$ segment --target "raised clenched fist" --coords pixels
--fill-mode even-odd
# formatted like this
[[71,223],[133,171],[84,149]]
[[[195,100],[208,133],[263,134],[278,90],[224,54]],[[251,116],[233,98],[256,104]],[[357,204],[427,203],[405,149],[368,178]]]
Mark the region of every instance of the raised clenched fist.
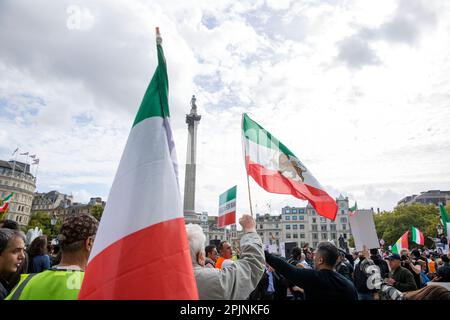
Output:
[[256,223],[253,217],[250,217],[252,216],[244,214],[239,220],[240,225],[243,227],[244,232],[256,232]]

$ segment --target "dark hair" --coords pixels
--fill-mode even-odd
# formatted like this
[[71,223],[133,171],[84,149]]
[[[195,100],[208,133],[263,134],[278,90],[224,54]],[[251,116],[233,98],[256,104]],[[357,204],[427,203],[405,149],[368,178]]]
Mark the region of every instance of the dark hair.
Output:
[[19,224],[15,221],[6,219],[5,220],[1,220],[0,223],[2,226],[0,227],[13,230],[20,230]]
[[446,263],[450,262],[450,260],[448,256],[446,255],[442,255],[441,258],[444,263]]
[[302,251],[301,250],[299,247],[294,247],[292,250],[292,257],[295,259],[300,259]]
[[411,251],[411,255],[412,255],[417,258],[420,257],[420,251],[417,249],[415,249]]
[[205,252],[206,256],[215,249],[216,249],[216,246],[214,245],[209,245],[205,247]]
[[370,254],[375,256],[376,255],[380,254],[379,253],[377,248],[374,248],[370,249]]
[[318,244],[317,248],[317,252],[323,259],[325,264],[329,266],[333,266],[334,267],[336,263],[339,256],[339,252],[336,246],[329,242],[322,242]]
[[32,257],[47,254],[47,236],[43,235],[38,237],[34,239],[30,245],[28,250],[28,254]]
[[23,233],[22,232],[18,230],[14,230],[5,228],[1,228],[0,231],[0,256],[7,247],[9,242],[12,238],[18,237],[25,241],[25,237]]

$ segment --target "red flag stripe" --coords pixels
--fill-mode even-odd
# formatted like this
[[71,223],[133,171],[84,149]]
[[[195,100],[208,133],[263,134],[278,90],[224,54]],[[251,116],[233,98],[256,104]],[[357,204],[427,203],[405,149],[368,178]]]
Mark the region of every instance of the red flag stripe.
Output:
[[218,221],[218,227],[223,227],[227,225],[235,224],[236,222],[236,211],[232,212],[219,216]]
[[186,235],[184,218],[178,218],[156,224],[129,235],[109,246],[95,257],[87,266],[82,288],[79,295],[79,299],[119,299],[124,300],[133,299],[137,300],[166,299],[183,300],[198,299],[196,283],[192,281],[194,277],[191,259],[185,259],[186,254],[190,256],[190,251]]

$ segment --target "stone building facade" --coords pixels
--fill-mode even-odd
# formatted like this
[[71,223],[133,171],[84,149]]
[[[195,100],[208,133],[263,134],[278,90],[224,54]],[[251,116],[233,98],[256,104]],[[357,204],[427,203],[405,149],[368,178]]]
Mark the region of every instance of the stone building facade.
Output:
[[36,187],[36,180],[30,171],[30,164],[23,163],[18,161],[4,161],[0,160],[0,196],[2,199],[12,193],[14,193],[10,200],[8,211],[5,217],[15,221],[21,226],[26,226],[29,222],[34,194]]

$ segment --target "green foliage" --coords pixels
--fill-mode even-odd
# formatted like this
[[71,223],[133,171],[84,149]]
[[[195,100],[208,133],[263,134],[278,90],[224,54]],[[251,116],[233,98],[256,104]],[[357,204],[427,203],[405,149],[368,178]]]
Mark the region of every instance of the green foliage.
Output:
[[100,221],[103,213],[104,208],[100,205],[94,205],[91,209],[90,213],[99,221]]
[[353,236],[350,236],[348,240],[348,246],[352,248],[355,248],[355,244]]
[[377,232],[378,238],[385,240],[385,246],[394,245],[397,240],[407,231],[410,231],[409,238],[409,248],[415,247],[419,246],[411,241],[411,227],[416,227],[423,233],[426,247],[433,247],[433,241],[427,237],[436,237],[436,228],[439,222],[439,208],[433,205],[412,204],[410,205],[404,205],[396,207],[392,212],[386,211],[374,215],[374,219]]
[[27,230],[32,229],[36,227],[42,229],[43,233],[44,234],[48,236],[50,238],[54,238],[58,235],[61,225],[61,221],[58,219],[54,227],[52,228],[51,222],[51,218],[49,214],[45,212],[38,212],[31,215]]

